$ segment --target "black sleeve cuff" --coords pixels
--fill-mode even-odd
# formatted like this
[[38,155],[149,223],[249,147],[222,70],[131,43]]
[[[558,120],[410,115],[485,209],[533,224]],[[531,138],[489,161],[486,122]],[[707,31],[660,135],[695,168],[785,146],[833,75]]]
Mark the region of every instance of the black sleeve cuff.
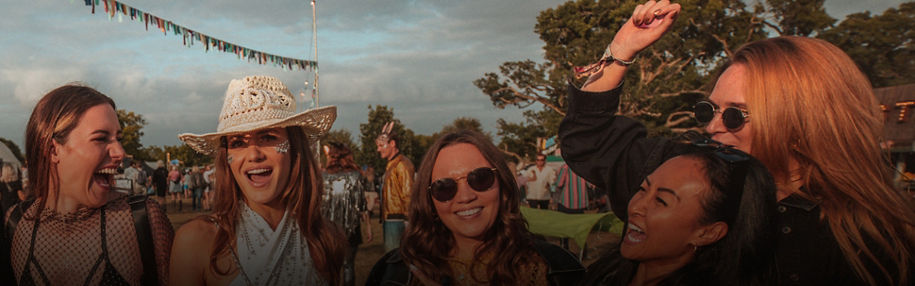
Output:
[[568,85],[568,113],[577,113],[608,112],[612,114],[616,112],[618,107],[623,85],[607,91],[601,92],[592,92],[582,91],[570,82]]

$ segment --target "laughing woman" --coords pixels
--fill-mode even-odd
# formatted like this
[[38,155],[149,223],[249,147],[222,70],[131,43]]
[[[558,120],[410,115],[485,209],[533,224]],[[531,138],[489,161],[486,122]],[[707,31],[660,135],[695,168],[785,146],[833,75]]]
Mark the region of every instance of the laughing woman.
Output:
[[144,197],[128,197],[112,190],[114,179],[125,153],[119,141],[121,132],[114,102],[108,97],[89,87],[74,85],[65,85],[46,94],[37,104],[32,113],[26,128],[26,145],[31,191],[35,199],[25,201],[10,210],[6,222],[7,233],[11,236],[11,262],[17,285],[167,285],[169,253],[173,233],[168,219],[157,203]]
[[590,265],[583,285],[771,285],[774,278],[774,243],[775,183],[763,164],[739,150],[723,147],[708,139],[696,142],[712,146],[701,147],[685,144],[676,146],[680,155],[665,162],[645,178],[627,205],[628,222],[619,248]]
[[218,123],[217,132],[201,135],[183,134],[178,137],[198,152],[214,155],[216,168],[214,213],[188,222],[178,230],[172,251],[171,270],[172,285],[337,285],[344,254],[343,235],[321,215],[322,181],[309,142],[327,131],[336,117],[336,107],[329,106],[296,114],[295,100],[284,84],[274,77],[252,76],[230,82]]
[[585,270],[573,255],[558,246],[534,239],[526,227],[526,222],[519,212],[520,192],[500,150],[483,135],[472,131],[460,131],[444,135],[436,141],[425,155],[412,190],[408,216],[410,228],[404,236],[402,247],[391,251],[379,260],[370,273],[367,285],[577,285]]

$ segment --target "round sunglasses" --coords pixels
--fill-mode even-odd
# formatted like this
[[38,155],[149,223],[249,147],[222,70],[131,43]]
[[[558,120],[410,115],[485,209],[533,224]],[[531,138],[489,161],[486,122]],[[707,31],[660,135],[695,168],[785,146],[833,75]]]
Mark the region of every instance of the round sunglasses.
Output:
[[454,198],[457,192],[457,181],[465,178],[468,184],[474,191],[483,192],[490,189],[495,182],[496,172],[496,168],[481,167],[471,171],[466,175],[455,179],[451,178],[444,178],[436,180],[428,186],[428,190],[433,198],[441,202],[447,202]]
[[696,119],[703,124],[707,124],[711,122],[715,116],[716,113],[721,113],[722,121],[723,124],[728,130],[733,131],[739,130],[747,121],[749,114],[747,111],[736,107],[726,107],[723,111],[719,110],[719,107],[712,103],[707,101],[700,101],[693,108]]

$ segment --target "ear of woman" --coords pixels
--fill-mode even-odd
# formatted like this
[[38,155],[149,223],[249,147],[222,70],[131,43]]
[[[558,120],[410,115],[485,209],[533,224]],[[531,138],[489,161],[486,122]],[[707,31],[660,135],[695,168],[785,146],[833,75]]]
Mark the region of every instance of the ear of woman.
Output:
[[691,244],[695,245],[700,247],[712,244],[719,241],[727,235],[728,231],[728,225],[723,222],[719,221],[709,225],[701,227],[698,231],[697,229],[698,234]]

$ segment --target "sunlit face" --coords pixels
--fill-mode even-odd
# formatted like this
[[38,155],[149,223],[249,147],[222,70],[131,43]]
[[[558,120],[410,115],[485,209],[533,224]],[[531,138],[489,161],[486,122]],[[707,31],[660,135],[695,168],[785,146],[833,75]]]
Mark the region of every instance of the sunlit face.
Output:
[[537,155],[536,160],[535,158],[536,166],[539,168],[541,168],[545,166],[546,160],[546,156],[542,155]]
[[258,204],[265,205],[278,203],[283,191],[287,185],[291,168],[290,145],[287,132],[284,128],[274,128],[227,136],[226,141],[228,149],[227,158],[230,169],[246,200],[250,204]]
[[474,169],[484,167],[489,168],[493,167],[483,156],[475,146],[467,143],[460,143],[443,148],[438,155],[432,171],[431,182],[444,178],[458,179],[457,192],[451,200],[444,202],[432,199],[436,211],[442,222],[452,233],[456,241],[481,241],[483,235],[493,224],[499,211],[500,192],[498,180],[488,189],[484,191],[475,191],[468,184],[465,176]]
[[[746,73],[746,66],[739,64],[734,64],[725,70],[718,80],[708,100],[719,107],[720,110],[730,107],[736,107],[743,110],[747,110],[745,97]],[[713,139],[725,144],[732,145],[746,153],[750,153],[751,145],[751,125],[748,120],[752,120],[752,113],[747,121],[740,129],[732,131],[727,129],[722,122],[721,113],[716,113],[715,117],[709,123],[706,127],[706,131],[711,135]]]
[[709,187],[702,163],[696,159],[682,156],[669,159],[647,177],[628,204],[628,228],[624,234],[620,252],[625,258],[642,262],[676,261],[692,254],[702,227],[699,221],[703,214],[701,200]]
[[95,208],[104,205],[108,200],[109,193],[114,183],[114,175],[117,174],[117,169],[125,155],[125,151],[119,141],[120,129],[118,118],[112,106],[108,104],[101,104],[90,108],[81,116],[75,128],[68,135],[63,145],[53,140],[52,161],[58,176],[59,190],[59,196],[74,200],[80,205]]
[[380,154],[381,157],[387,160],[391,160],[393,156],[394,156],[396,152],[395,141],[391,140],[385,140],[380,138],[375,140],[376,147],[376,151]]

